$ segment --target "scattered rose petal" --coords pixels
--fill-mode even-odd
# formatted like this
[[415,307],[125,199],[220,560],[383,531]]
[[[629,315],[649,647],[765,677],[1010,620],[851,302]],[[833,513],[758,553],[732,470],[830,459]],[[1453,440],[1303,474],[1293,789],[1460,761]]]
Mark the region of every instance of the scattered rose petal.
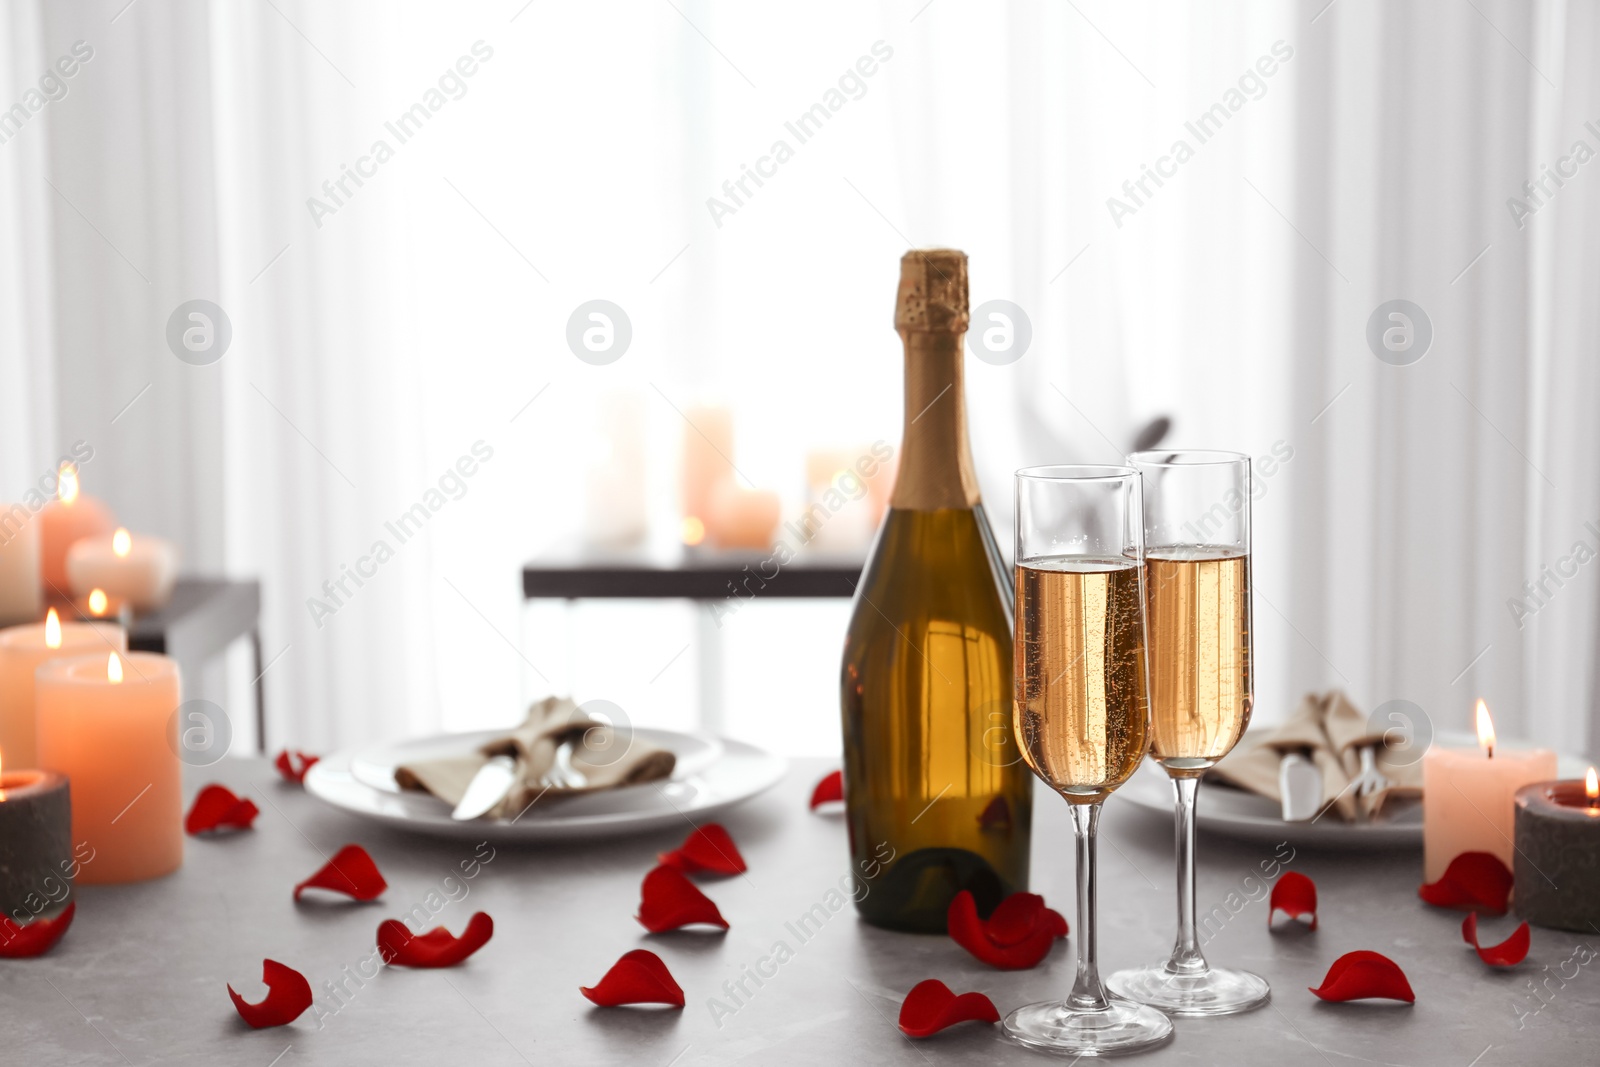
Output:
[[345,846],[325,865],[307,879],[295,886],[294,897],[297,902],[306,889],[319,888],[346,895],[361,901],[370,901],[377,898],[386,888],[386,883],[369,854],[359,845],[351,844]]
[[917,984],[907,995],[901,1007],[898,1024],[902,1031],[912,1038],[925,1038],[955,1024],[967,1021],[998,1022],[1000,1017],[992,1001],[983,993],[973,992],[956,995],[940,980],[928,979]]
[[947,914],[947,927],[951,938],[982,962],[1001,969],[1027,969],[1036,966],[1050,951],[1056,939],[1067,936],[1068,924],[1060,914],[1044,906],[1043,898],[1035,894],[1013,894],[1000,903],[987,922],[979,919],[975,901],[971,893],[964,890],[953,899]]
[[7,916],[0,916],[0,958],[14,959],[36,957],[48,951],[66,932],[71,925],[75,914],[76,902],[72,901],[56,916],[45,918],[36,918],[25,924],[19,924]]
[[702,872],[726,875],[742,873],[747,869],[745,861],[725,828],[717,823],[708,823],[692,831],[679,849],[657,856],[660,863],[687,872]]
[[809,809],[814,811],[824,803],[843,801],[842,771],[835,770],[822,778],[817,784],[810,799]]
[[309,769],[319,761],[319,757],[299,751],[286,749],[280,752],[273,763],[284,780],[303,785],[305,775]]
[[1313,994],[1326,1001],[1340,1002],[1370,998],[1382,998],[1414,1003],[1415,996],[1403,972],[1396,963],[1376,952],[1359,949],[1339,957],[1329,969],[1321,987],[1309,989]]
[[980,829],[986,831],[1007,832],[1012,829],[1012,821],[1011,810],[1005,796],[996,796],[985,808],[978,817]]
[[263,981],[269,989],[267,997],[255,1005],[245,1001],[229,984],[228,992],[239,1015],[253,1028],[258,1029],[285,1025],[296,1020],[313,1002],[312,988],[306,978],[298,971],[271,959],[264,959],[263,964]]
[[580,987],[580,992],[593,1003],[603,1007],[612,1007],[631,1004],[663,1004],[682,1008],[685,1004],[684,993],[657,954],[643,949],[636,949],[624,954],[594,987]]
[[1480,959],[1491,966],[1508,967],[1521,962],[1527,956],[1530,946],[1530,925],[1525,921],[1504,941],[1496,945],[1484,947],[1479,943],[1477,927],[1477,912],[1471,912],[1463,919],[1462,932],[1464,940],[1474,948]]
[[719,926],[725,930],[729,925],[713,901],[703,893],[677,868],[658,865],[645,876],[641,889],[641,901],[636,919],[652,933],[660,933],[695,924]]
[[437,968],[453,966],[467,959],[491,939],[494,927],[492,918],[486,913],[476,912],[470,918],[460,937],[453,936],[442,926],[415,936],[404,923],[395,919],[385,920],[378,928],[377,945],[384,963],[391,965],[418,968]]
[[1277,912],[1282,911],[1292,920],[1304,922],[1309,915],[1309,929],[1314,931],[1318,928],[1317,907],[1317,892],[1314,882],[1309,877],[1297,872],[1284,872],[1274,885],[1269,899],[1269,929]]
[[1481,908],[1499,915],[1505,913],[1513,881],[1512,873],[1498,857],[1485,852],[1465,852],[1454,858],[1438,881],[1421,886],[1418,891],[1420,897],[1429,904],[1441,907],[1474,909]]
[[185,821],[185,830],[190,836],[221,829],[240,830],[250,829],[259,812],[258,807],[249,798],[240,798],[225,787],[217,784],[208,784],[198,793]]

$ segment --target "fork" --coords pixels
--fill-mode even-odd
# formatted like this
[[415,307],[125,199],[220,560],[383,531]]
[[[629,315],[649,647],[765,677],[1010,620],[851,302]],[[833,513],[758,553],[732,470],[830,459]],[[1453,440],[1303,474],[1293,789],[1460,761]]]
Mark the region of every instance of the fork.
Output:
[[1351,784],[1356,796],[1367,796],[1388,788],[1393,784],[1376,766],[1376,745],[1368,744],[1362,746],[1359,752],[1360,764],[1360,772]]

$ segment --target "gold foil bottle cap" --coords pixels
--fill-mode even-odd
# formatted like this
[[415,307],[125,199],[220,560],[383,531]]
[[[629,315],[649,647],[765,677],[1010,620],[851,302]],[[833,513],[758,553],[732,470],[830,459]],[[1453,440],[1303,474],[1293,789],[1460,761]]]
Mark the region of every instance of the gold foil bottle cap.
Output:
[[965,332],[969,324],[967,258],[965,253],[950,248],[907,251],[902,260],[895,315],[895,329],[901,332]]

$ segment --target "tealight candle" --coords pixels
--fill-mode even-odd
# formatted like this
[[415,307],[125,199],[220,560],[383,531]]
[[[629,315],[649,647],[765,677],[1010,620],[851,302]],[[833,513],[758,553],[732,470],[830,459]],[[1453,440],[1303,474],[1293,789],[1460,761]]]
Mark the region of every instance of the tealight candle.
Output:
[[42,589],[39,526],[30,510],[22,504],[0,504],[0,626],[37,620],[44,612]]
[[169,541],[143,535],[135,539],[125,528],[117,528],[110,537],[98,536],[79,540],[67,551],[66,566],[70,586],[78,596],[88,596],[97,588],[108,597],[126,601],[136,611],[150,611],[162,607],[169,598],[176,576],[176,551]]
[[5,771],[4,764],[5,749],[0,748],[0,913],[20,924],[66,903],[70,895],[73,864],[70,830],[70,806],[67,780],[60,774],[36,770]]
[[1485,702],[1479,699],[1476,710],[1479,751],[1430,748],[1423,758],[1424,854],[1424,881],[1435,882],[1458,854],[1471,851],[1492,853],[1511,868],[1514,852],[1513,795],[1524,785],[1556,777],[1556,755],[1545,749],[1510,751],[1497,749],[1493,724]]
[[88,655],[55,660],[40,667],[37,676],[38,747],[41,766],[66,774],[72,783],[72,838],[94,849],[95,861],[82,867],[78,881],[83,884],[125,883],[167,875],[181,866],[183,849],[181,777],[174,714],[181,701],[181,684],[176,662],[162,655],[136,652],[126,655]]
[[80,620],[113,620],[125,626],[131,621],[132,607],[128,602],[119,598],[109,597],[101,588],[93,588],[87,596],[76,597],[71,604]]
[[35,674],[40,665],[52,659],[94,652],[126,652],[127,633],[116,623],[62,623],[53,607],[43,623],[11,627],[0,631],[0,751],[11,766],[21,768],[38,767],[36,748]]
[[58,498],[39,513],[41,554],[41,574],[46,594],[65,598],[70,590],[65,560],[70,547],[81,538],[111,534],[117,525],[108,507],[96,499],[81,493],[76,466],[68,462],[61,465],[58,477]]
[[705,534],[714,546],[724,548],[763,549],[770,548],[780,519],[781,505],[776,492],[743,489],[729,482],[716,487],[710,498],[709,513],[705,519]]
[[1589,767],[1585,781],[1549,781],[1523,787],[1515,795],[1515,827],[1514,900],[1516,913],[1531,923],[1544,927],[1589,932],[1600,925],[1600,780],[1594,767]]

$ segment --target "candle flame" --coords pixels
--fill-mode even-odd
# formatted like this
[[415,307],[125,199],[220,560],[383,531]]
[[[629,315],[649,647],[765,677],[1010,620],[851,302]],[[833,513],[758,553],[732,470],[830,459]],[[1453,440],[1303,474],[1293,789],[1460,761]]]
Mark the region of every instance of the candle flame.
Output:
[[59,470],[58,497],[61,504],[71,506],[79,496],[79,483],[75,465],[69,462],[63,462]]
[[706,533],[704,522],[696,516],[686,516],[682,521],[682,540],[685,545],[698,545],[703,541]]
[[107,678],[110,683],[121,683],[123,680],[123,672],[121,660],[115,652],[111,652],[109,656],[107,667]]
[[1600,799],[1600,780],[1595,767],[1591,765],[1587,772],[1585,782],[1586,794],[1592,806]]
[[89,594],[88,605],[92,613],[97,616],[103,615],[107,611],[108,597],[102,589],[96,588]]
[[[4,789],[0,787],[0,801],[4,801],[6,798],[6,793]],[[3,762],[0,762],[0,784],[3,784]]]
[[52,607],[48,611],[44,630],[46,646],[50,649],[60,649],[62,642],[62,634],[60,620],[56,609]]
[[1492,758],[1496,740],[1495,730],[1485,700],[1479,699],[1476,705],[1476,727],[1480,746],[1484,748],[1490,758]]
[[126,558],[131,550],[131,536],[126,528],[118,528],[113,535],[112,544],[114,554],[120,558]]

